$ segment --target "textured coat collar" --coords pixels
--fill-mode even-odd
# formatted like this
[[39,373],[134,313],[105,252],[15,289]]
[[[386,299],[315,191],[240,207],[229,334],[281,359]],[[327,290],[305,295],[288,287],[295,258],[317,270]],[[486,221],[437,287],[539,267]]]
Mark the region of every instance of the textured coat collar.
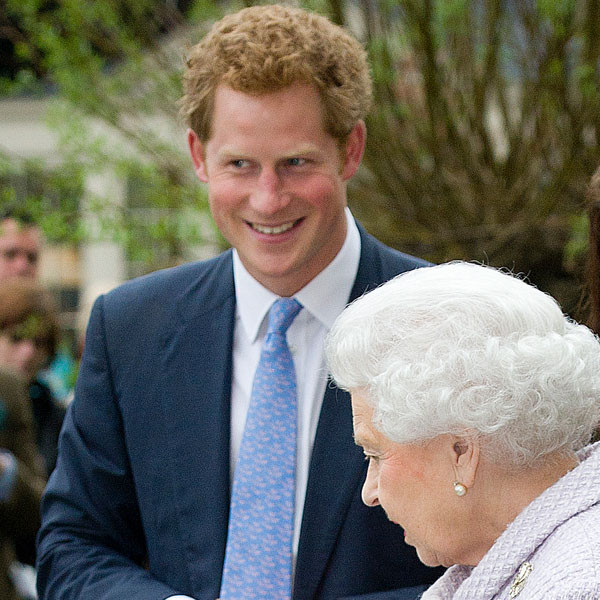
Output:
[[[528,590],[527,582],[519,586],[513,585],[521,572],[521,579],[528,569],[520,570],[525,562],[533,567],[527,578],[539,580],[539,572],[548,568],[538,559],[543,547],[558,530],[576,516],[600,504],[600,442],[582,449],[579,454],[580,464],[530,503],[508,527],[476,567],[457,565],[449,569],[423,596],[423,600],[509,600],[511,588],[521,588],[522,592],[513,597],[519,600],[526,600],[544,596],[540,589],[530,585]],[[553,585],[551,579],[545,578],[545,584],[551,589]],[[565,559],[571,548],[564,547]]]

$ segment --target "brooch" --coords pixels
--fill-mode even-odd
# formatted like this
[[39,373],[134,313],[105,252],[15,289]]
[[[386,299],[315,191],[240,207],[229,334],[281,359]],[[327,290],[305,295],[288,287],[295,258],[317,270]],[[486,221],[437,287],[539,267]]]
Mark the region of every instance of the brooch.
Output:
[[509,593],[509,598],[512,599],[518,596],[522,590],[525,584],[527,579],[533,568],[532,564],[528,562],[524,562],[521,566],[511,585]]

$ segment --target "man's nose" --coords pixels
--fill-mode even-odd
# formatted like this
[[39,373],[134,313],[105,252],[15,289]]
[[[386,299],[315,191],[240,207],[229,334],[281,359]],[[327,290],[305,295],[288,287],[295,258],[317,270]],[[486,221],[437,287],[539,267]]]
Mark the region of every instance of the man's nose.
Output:
[[260,173],[251,197],[251,204],[253,209],[262,214],[273,214],[285,207],[289,201],[289,196],[284,190],[284,186],[280,176],[274,168],[263,168]]
[[23,252],[17,252],[10,262],[10,268],[12,276],[34,276],[36,265],[29,257],[27,253]]
[[380,504],[378,494],[378,479],[371,461],[370,461],[365,482],[364,482],[362,490],[362,500],[364,504],[370,507],[378,506]]

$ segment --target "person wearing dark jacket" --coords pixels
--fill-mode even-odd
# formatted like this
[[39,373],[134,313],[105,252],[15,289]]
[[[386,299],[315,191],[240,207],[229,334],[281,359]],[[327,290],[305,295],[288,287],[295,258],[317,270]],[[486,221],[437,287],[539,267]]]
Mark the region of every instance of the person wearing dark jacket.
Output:
[[39,509],[42,492],[45,484],[43,460],[37,451],[34,439],[32,416],[23,382],[17,376],[0,369],[0,599],[5,600],[18,600],[19,596],[11,576],[11,567],[15,562],[17,548],[32,548],[40,522]]
[[38,379],[38,374],[43,367],[47,365],[55,353],[59,337],[58,317],[50,294],[31,278],[15,277],[2,283],[0,287],[0,367],[14,372],[25,381],[29,388],[29,395],[34,421],[35,436],[38,449],[44,459],[45,469],[49,476],[56,464],[58,438],[65,411],[63,407],[54,399],[48,386]]

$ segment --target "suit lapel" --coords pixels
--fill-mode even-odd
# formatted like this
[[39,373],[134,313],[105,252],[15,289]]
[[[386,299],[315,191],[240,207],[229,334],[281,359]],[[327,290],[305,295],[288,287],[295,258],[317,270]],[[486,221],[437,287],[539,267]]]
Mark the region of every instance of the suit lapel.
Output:
[[353,495],[361,479],[364,463],[361,452],[354,444],[352,436],[352,412],[348,394],[329,384],[324,397],[312,455],[297,559],[294,596],[298,598],[313,598],[326,567]]
[[[361,451],[353,442],[352,413],[349,395],[328,382],[324,397],[311,459],[296,568],[294,596],[298,598],[312,598],[317,590],[354,494],[362,479],[366,464]],[[350,297],[351,301],[382,282],[381,261],[376,241],[359,228],[361,233],[361,257],[356,279]]]
[[177,299],[175,317],[178,323],[165,335],[163,359],[165,397],[163,401],[165,417],[169,434],[174,477],[175,495],[179,510],[180,534],[185,543],[185,552],[194,594],[200,597],[217,597],[226,539],[229,502],[229,459],[231,364],[235,301],[231,257],[229,253],[215,260],[212,268],[206,271]]

